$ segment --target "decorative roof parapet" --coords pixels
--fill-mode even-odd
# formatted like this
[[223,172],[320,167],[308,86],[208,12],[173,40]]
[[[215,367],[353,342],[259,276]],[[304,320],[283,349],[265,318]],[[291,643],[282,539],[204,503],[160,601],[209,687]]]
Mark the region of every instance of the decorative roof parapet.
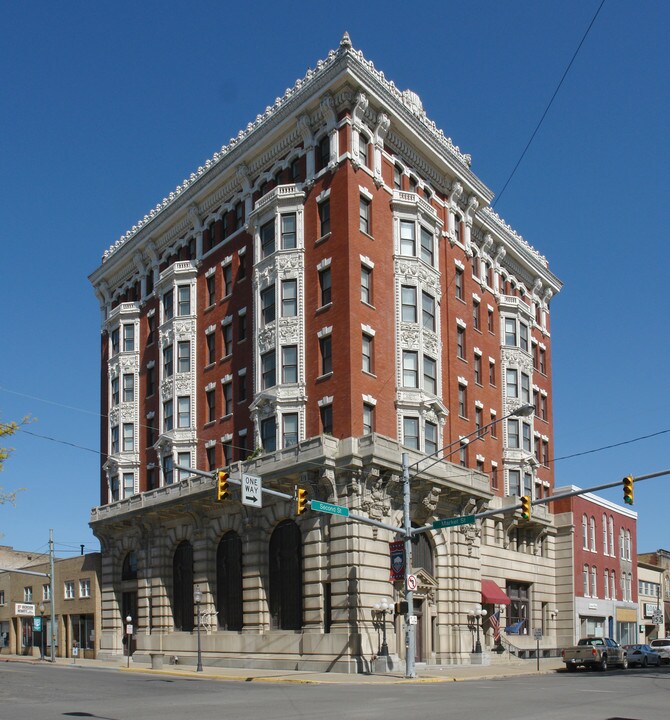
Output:
[[293,87],[286,89],[282,97],[277,97],[272,105],[266,107],[264,112],[260,114],[225,145],[178,186],[103,253],[102,262],[105,262],[144,227],[164,211],[205,174],[224,159],[231,151],[272,117],[290,100],[306,86],[310,84],[338,59],[346,54],[350,55],[368,70],[392,96],[422,122],[446,151],[461,163],[469,168],[471,164],[471,155],[461,153],[460,149],[428,118],[418,95],[410,90],[400,91],[393,81],[387,80],[383,72],[376,69],[373,62],[366,59],[361,51],[353,49],[349,35],[346,31],[341,39],[338,51],[330,50],[326,58],[317,62],[315,69],[308,68],[304,77],[295,81]]
[[548,260],[532,246],[507,223],[490,207],[486,206],[479,211],[485,215],[505,234],[511,235],[517,241],[539,261],[544,267],[548,267]]

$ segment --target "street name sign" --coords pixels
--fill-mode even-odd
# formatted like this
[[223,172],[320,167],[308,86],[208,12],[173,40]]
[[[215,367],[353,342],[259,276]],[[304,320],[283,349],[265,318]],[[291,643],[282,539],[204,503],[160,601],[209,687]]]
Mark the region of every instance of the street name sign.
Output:
[[243,505],[259,508],[262,508],[262,482],[261,477],[248,474],[242,474],[242,490],[241,497]]
[[448,527],[453,527],[467,524],[471,524],[475,522],[475,515],[467,515],[437,520],[432,523],[433,528],[436,529]]
[[341,506],[316,500],[311,500],[311,510],[344,517],[349,517],[349,509]]

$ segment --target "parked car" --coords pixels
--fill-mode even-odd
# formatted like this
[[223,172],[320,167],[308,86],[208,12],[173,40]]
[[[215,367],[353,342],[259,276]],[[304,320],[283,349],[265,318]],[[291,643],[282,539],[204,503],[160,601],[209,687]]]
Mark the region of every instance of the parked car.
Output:
[[659,666],[661,662],[661,658],[660,654],[647,644],[629,644],[623,646],[628,655],[628,662],[630,666],[635,665],[642,667],[646,667],[649,665]]
[[624,669],[628,668],[628,656],[626,650],[615,641],[609,638],[600,638],[591,637],[579,639],[577,646],[567,648],[562,651],[562,657],[568,671],[573,672],[580,666],[596,668],[605,672],[609,666],[618,665]]
[[663,639],[657,639],[653,640],[649,643],[653,650],[659,654],[662,661],[666,663],[670,663],[670,638]]

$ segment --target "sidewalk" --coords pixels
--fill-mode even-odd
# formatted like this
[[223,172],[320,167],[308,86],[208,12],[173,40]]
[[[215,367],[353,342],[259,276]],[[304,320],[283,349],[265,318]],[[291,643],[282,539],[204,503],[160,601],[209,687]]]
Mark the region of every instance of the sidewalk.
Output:
[[[216,667],[204,666],[203,672],[196,672],[195,667],[166,665],[161,669],[153,670],[149,665],[131,662],[128,669],[125,660],[106,661],[64,658],[56,658],[56,664],[63,667],[92,669],[96,668],[115,669],[119,671],[205,679],[252,682],[303,683],[356,685],[361,684],[405,684],[435,682],[447,682],[489,679],[554,673],[565,666],[559,657],[541,660],[537,671],[537,660],[512,661],[506,664],[484,665],[458,665],[439,667],[422,667],[417,669],[417,678],[406,679],[403,673],[363,674],[328,673],[308,671],[290,671],[262,669]],[[2,662],[15,662],[50,665],[49,661],[43,661],[30,657],[2,655],[0,659],[0,669]]]

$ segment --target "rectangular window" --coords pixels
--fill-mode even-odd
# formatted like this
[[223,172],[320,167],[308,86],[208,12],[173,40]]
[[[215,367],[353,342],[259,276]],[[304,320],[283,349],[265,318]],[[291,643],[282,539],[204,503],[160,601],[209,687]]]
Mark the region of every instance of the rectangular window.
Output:
[[361,301],[370,305],[372,305],[372,269],[365,266],[361,266]]
[[369,168],[368,145],[368,140],[366,136],[359,132],[359,157],[361,165]]
[[327,434],[332,434],[333,430],[333,411],[332,404],[328,404],[320,407],[320,416],[322,431],[322,433]]
[[482,386],[482,363],[480,355],[474,355],[474,375],[475,383]]
[[409,322],[413,323],[417,322],[417,302],[416,287],[412,286],[402,286],[401,291],[401,320],[404,322]]
[[529,346],[528,337],[528,326],[523,323],[519,323],[519,334],[520,348],[528,353]]
[[295,158],[290,165],[290,177],[292,182],[296,183],[300,182],[301,174],[300,162],[300,158]]
[[190,372],[191,366],[190,349],[190,341],[179,341],[177,347],[178,351],[177,366],[177,371],[180,373]]
[[489,333],[494,333],[494,315],[493,310],[489,309],[488,310],[488,321],[487,319],[488,329]]
[[458,326],[457,329],[457,356],[462,359],[465,359],[466,355],[465,330],[465,328]]
[[477,406],[475,408],[475,428],[477,432],[477,437],[481,437],[481,430],[483,423],[483,409]]
[[246,378],[246,374],[238,375],[238,402],[242,402],[242,401],[246,400],[247,394]]
[[490,361],[489,364],[489,382],[491,386],[495,386],[496,384],[496,380],[495,363]]
[[404,256],[415,257],[416,253],[415,223],[408,221],[400,221],[400,254]]
[[118,425],[116,425],[111,427],[111,453],[116,455],[119,451],[119,429]]
[[163,457],[163,479],[164,485],[170,485],[173,483],[174,463],[172,455],[168,455]]
[[363,405],[363,435],[371,434],[374,430],[374,405],[365,403]]
[[123,473],[123,497],[126,498],[132,497],[135,493],[134,484],[134,473]]
[[296,219],[296,214],[293,213],[281,215],[281,243],[282,249],[295,249],[297,246]]
[[123,350],[126,352],[133,352],[135,348],[134,335],[134,324],[123,324]]
[[155,314],[147,316],[147,338],[146,345],[152,345],[154,341],[155,333]]
[[168,290],[163,296],[163,315],[164,321],[168,321],[172,319],[174,315],[174,297],[173,290]]
[[521,474],[519,470],[509,470],[509,495],[514,496],[520,496],[523,494],[521,488]]
[[190,396],[183,396],[178,398],[178,428],[182,429],[186,429],[191,427]]
[[276,357],[274,349],[265,353],[261,357],[261,367],[262,371],[261,376],[261,389],[267,389],[276,385]]
[[316,160],[316,168],[317,172],[328,167],[330,160],[330,136],[327,134],[320,139],[317,147]]
[[247,331],[247,323],[246,314],[241,314],[243,315],[238,315],[238,342],[242,342],[246,339]]
[[232,324],[233,323],[229,322],[222,326],[222,331],[223,347],[224,357],[228,357],[232,354],[233,346],[233,339]]
[[190,286],[178,286],[178,316],[182,317],[190,315],[191,313]]
[[519,421],[516,419],[510,419],[507,421],[508,439],[508,447],[517,449],[520,447],[519,426]]
[[428,264],[432,266],[434,265],[434,238],[432,233],[421,225],[420,227],[421,249],[421,259]]
[[173,428],[173,400],[168,400],[163,403],[163,408],[164,432],[170,432]]
[[123,452],[134,452],[134,423],[123,423]]
[[425,355],[423,357],[423,387],[426,392],[437,396],[437,367],[436,360]]
[[361,196],[359,204],[359,227],[361,231],[369,235],[371,234],[370,215],[370,207],[371,203],[368,199]]
[[288,279],[282,281],[281,285],[282,299],[281,298],[282,306],[282,317],[297,317],[297,279]]
[[436,321],[435,314],[436,316],[435,300],[432,296],[425,292],[422,292],[422,323],[424,328],[434,332],[436,327]]
[[118,376],[111,379],[111,403],[113,407],[119,404],[119,380]]
[[509,398],[518,398],[518,372],[516,369],[512,369],[508,368],[506,371],[506,396]]
[[524,404],[530,404],[530,377],[525,373],[521,373],[521,399]]
[[261,259],[265,258],[275,252],[275,222],[274,219],[260,227]]
[[539,369],[542,374],[546,374],[546,352],[543,348],[539,348]]
[[240,201],[235,206],[235,229],[238,230],[242,228],[244,224],[245,218],[245,207],[244,202]]
[[468,446],[466,443],[462,443],[459,449],[459,464],[463,467],[468,467]]
[[64,599],[70,600],[75,598],[75,586],[74,581],[64,581]]
[[323,237],[331,233],[330,210],[330,202],[328,198],[320,203],[318,207],[320,227],[320,237]]
[[458,402],[459,416],[465,418],[467,417],[467,386],[459,384],[458,389]]
[[25,586],[23,591],[24,603],[31,603],[33,599],[33,590],[32,586]]
[[430,422],[425,422],[425,446],[424,450],[426,455],[432,455],[438,452],[438,448],[437,425]]
[[224,416],[228,416],[232,414],[233,410],[232,383],[233,382],[227,382],[222,385],[222,389],[224,408]]
[[522,423],[522,432],[523,450],[529,453],[532,451],[531,428],[528,423]]
[[517,346],[517,324],[515,319],[509,318],[505,318],[505,333],[504,344],[507,346]]
[[261,301],[261,325],[264,326],[275,321],[275,285],[273,284],[261,291],[260,297]]
[[215,390],[210,390],[206,392],[207,414],[207,422],[211,422],[215,421],[216,417],[216,410],[215,406],[216,402]]
[[112,355],[118,354],[120,345],[120,332],[118,327],[112,330],[110,339],[111,345],[111,349]]
[[284,414],[282,418],[283,428],[283,440],[282,444],[284,448],[297,445],[298,441],[298,414],[296,413]]
[[402,188],[402,169],[398,166],[394,166],[393,177],[394,189],[401,190]]
[[214,305],[216,301],[216,290],[215,275],[213,274],[207,277],[207,288],[208,306]]
[[463,270],[457,267],[455,273],[455,283],[454,281],[456,299],[464,300],[463,275]]
[[296,345],[282,347],[282,382],[285,384],[294,384],[298,382],[298,354]]
[[497,417],[495,412],[490,412],[490,421],[491,425],[490,429],[491,437],[495,439],[498,435],[497,434],[498,430],[497,429],[497,423],[495,422]]
[[419,419],[415,417],[403,417],[403,443],[406,447],[418,450],[419,448]]
[[480,311],[480,303],[477,301],[473,301],[473,327],[477,330],[481,330]]
[[238,262],[237,279],[238,283],[246,277],[246,254],[238,254]]
[[212,471],[216,469],[215,447],[211,446],[206,448],[206,457],[207,467],[208,471]]
[[207,359],[208,365],[213,365],[216,361],[215,333],[212,332],[206,335],[207,353]]
[[374,341],[373,336],[363,333],[362,336],[362,370],[371,374],[374,372],[373,365],[373,349]]
[[403,351],[402,359],[403,377],[403,387],[418,388],[418,353],[414,351]]
[[168,344],[163,350],[163,374],[164,378],[171,377],[173,374],[173,346]]
[[233,264],[229,263],[222,267],[223,289],[223,293],[224,297],[229,297],[232,293],[233,284],[232,275],[232,265]]
[[[49,583],[42,584],[42,601],[50,601],[51,597],[51,588]],[[4,601],[3,597],[0,597],[0,605],[4,605]]]
[[331,303],[332,299],[331,292],[331,271],[330,266],[324,269],[319,271],[318,275],[319,279],[320,297],[321,305],[322,307]]
[[329,335],[319,339],[319,341],[321,364],[321,375],[325,375],[332,372],[333,368],[332,363],[332,336]]

